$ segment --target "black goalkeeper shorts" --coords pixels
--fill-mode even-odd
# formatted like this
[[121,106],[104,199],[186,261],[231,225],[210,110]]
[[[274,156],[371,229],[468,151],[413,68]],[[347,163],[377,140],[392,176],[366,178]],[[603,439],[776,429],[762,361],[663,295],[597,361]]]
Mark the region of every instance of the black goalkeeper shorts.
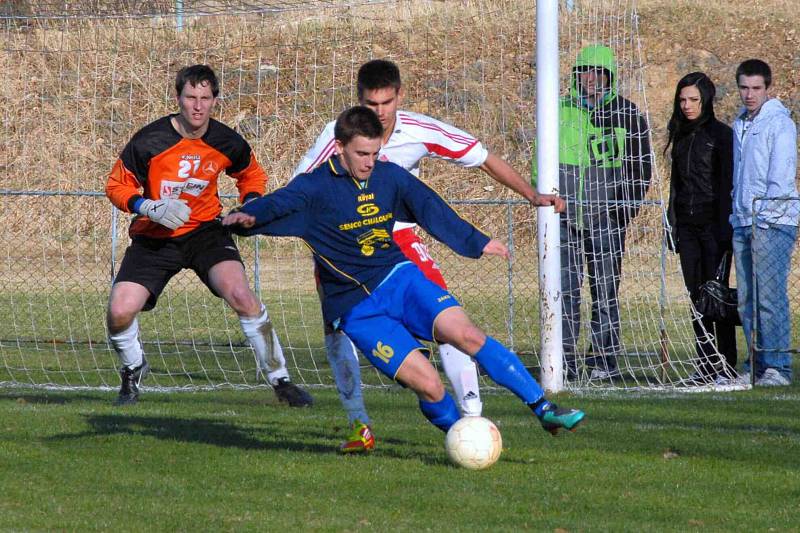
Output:
[[224,261],[233,260],[243,263],[238,249],[229,232],[217,221],[213,221],[184,236],[173,239],[157,239],[140,236],[135,236],[126,251],[114,283],[124,281],[136,283],[148,289],[150,295],[144,307],[144,312],[153,309],[160,295],[171,278],[183,269],[192,269],[215,296],[220,297],[210,284],[208,272],[213,266]]

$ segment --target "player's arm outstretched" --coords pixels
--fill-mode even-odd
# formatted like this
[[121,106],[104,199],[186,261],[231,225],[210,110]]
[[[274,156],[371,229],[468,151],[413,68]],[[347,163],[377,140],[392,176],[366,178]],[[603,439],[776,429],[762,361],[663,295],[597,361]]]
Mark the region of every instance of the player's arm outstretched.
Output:
[[556,212],[564,212],[566,205],[564,199],[552,194],[540,194],[532,188],[530,184],[515,170],[505,161],[501,158],[490,152],[486,161],[479,167],[496,181],[515,191],[526,199],[534,206],[540,207],[549,206],[553,206]]
[[252,199],[224,217],[222,222],[223,226],[229,226],[232,232],[242,235],[253,235],[257,233],[278,236],[304,236],[312,211],[312,200],[315,183],[314,179],[305,179],[305,175],[300,179],[292,180],[289,184],[263,196]]
[[399,187],[398,201],[401,205],[397,208],[405,214],[402,218],[418,223],[425,231],[460,255],[472,258],[477,258],[484,254],[508,257],[508,251],[504,244],[491,238],[462,218],[432,189],[408,172],[401,171],[397,178]]

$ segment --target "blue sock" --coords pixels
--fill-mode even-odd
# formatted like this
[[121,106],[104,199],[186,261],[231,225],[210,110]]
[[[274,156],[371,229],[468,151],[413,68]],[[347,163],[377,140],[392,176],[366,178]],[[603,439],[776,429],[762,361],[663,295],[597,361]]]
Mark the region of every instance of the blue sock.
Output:
[[371,423],[364,404],[361,388],[360,366],[357,355],[349,338],[340,331],[330,334],[325,335],[326,354],[332,371],[342,405],[346,411],[351,424],[357,419],[366,425]]
[[[544,392],[536,381],[527,370],[517,356],[491,337],[487,336],[485,344],[474,356],[493,381],[510,390],[528,405],[535,404],[544,397]],[[547,401],[536,407],[541,410],[546,407]],[[537,416],[541,413],[536,412]]]
[[446,433],[450,428],[460,417],[460,415],[454,400],[450,394],[445,391],[444,397],[439,402],[427,402],[419,399],[420,409],[426,418],[434,425]]

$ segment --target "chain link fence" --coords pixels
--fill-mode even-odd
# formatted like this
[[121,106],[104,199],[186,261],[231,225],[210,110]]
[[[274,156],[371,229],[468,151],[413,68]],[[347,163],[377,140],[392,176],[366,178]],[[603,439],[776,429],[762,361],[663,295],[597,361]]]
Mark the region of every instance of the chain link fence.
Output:
[[[60,386],[116,386],[118,361],[106,338],[105,311],[112,280],[129,242],[127,231],[130,216],[115,210],[102,192],[0,191],[0,210],[18,213],[19,223],[2,227],[3,264],[0,268],[0,383],[45,384]],[[170,282],[155,309],[140,316],[142,341],[154,371],[151,385],[164,388],[257,385],[255,361],[234,312],[212,295],[191,271],[181,272]],[[514,221],[532,210],[524,201],[453,201],[464,217],[479,211],[498,220],[508,231],[497,236],[514,248],[514,242],[523,243],[511,262],[487,258],[477,261],[459,257],[436,242],[429,247],[448,279],[451,289],[488,333],[527,356],[532,365],[537,364],[538,322],[536,250],[528,245],[534,225]],[[238,240],[249,278],[272,316],[294,377],[305,384],[332,384],[324,353],[321,312],[315,286],[310,252],[296,240],[259,237]],[[379,385],[385,381],[376,373],[369,372],[364,381]],[[236,204],[235,196],[225,195],[226,210]],[[90,222],[75,214],[91,214]]]

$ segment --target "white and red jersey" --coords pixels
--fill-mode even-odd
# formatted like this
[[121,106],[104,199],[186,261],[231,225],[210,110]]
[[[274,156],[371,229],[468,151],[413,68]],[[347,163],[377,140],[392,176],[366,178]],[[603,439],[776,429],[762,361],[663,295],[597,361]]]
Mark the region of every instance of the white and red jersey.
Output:
[[[445,159],[466,168],[479,167],[486,161],[489,152],[479,141],[471,135],[451,125],[421,114],[402,110],[397,110],[395,127],[387,143],[381,147],[378,159],[395,163],[418,177],[420,161],[426,157]],[[293,176],[311,171],[334,154],[334,122],[329,122],[312,147],[304,156],[294,171]],[[411,227],[416,225],[403,222],[395,222],[394,230]]]
[[[379,160],[395,163],[418,177],[420,161],[426,157],[445,159],[466,168],[479,167],[485,162],[489,154],[488,150],[473,136],[453,126],[421,114],[407,111],[397,110],[395,127],[387,143],[382,146],[378,156]],[[447,288],[438,266],[428,252],[427,248],[415,232],[416,224],[400,221],[396,221],[393,227],[393,238],[405,255],[421,269],[427,278],[443,288]],[[335,154],[334,131],[335,121],[327,124],[313,146],[304,156],[294,171],[293,176],[310,172]]]

